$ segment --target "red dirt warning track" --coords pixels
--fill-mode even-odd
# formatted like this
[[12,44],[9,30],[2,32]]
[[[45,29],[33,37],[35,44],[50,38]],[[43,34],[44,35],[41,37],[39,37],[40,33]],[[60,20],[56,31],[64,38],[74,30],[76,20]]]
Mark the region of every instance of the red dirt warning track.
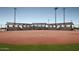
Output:
[[0,32],[0,43],[4,43],[13,44],[68,44],[79,43],[79,31],[60,31],[46,30],[28,30],[26,31],[12,31]]

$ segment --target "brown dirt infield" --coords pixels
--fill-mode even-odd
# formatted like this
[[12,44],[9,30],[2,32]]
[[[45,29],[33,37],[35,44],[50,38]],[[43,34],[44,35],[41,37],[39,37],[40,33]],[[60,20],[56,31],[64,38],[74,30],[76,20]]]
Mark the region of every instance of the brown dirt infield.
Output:
[[13,44],[68,44],[79,43],[79,31],[60,31],[56,30],[58,31],[50,30],[28,30],[26,31],[12,31],[0,32],[0,43],[4,43]]

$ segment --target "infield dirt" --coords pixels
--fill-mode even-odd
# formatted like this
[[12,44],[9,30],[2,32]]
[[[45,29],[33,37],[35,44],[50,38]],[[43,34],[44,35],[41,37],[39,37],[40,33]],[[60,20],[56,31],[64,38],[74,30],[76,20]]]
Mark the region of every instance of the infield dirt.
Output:
[[53,30],[28,30],[26,31],[10,31],[0,32],[0,43],[4,43],[7,44],[5,43],[10,44],[68,44],[79,43],[79,31],[61,31],[55,30],[57,31]]

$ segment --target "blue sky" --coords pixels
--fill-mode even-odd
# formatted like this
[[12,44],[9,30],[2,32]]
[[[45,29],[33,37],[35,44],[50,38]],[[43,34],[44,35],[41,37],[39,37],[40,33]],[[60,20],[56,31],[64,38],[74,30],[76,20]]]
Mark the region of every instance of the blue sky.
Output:
[[[50,20],[49,21],[50,23],[54,23],[55,21],[55,12],[54,7],[23,7],[25,8],[21,7],[23,8],[20,7],[18,9],[17,7],[16,16],[16,22],[20,23],[18,22],[23,23],[37,23],[35,22],[39,23],[43,22],[41,23],[47,23],[49,18]],[[7,21],[8,22],[13,22],[14,20],[14,8],[12,7],[0,7],[0,24],[5,25]],[[74,7],[70,8],[69,7],[67,8],[66,6],[65,10],[66,8],[65,12],[65,16],[66,22],[70,22],[72,20],[75,25],[78,25],[79,23],[79,8]],[[60,6],[57,10],[57,21],[58,23],[63,22],[63,8],[61,7]]]

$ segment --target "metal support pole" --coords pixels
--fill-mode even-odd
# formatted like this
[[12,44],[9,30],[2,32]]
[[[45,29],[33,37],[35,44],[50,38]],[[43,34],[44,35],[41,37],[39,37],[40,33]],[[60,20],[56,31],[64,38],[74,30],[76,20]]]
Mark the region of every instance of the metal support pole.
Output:
[[65,8],[63,8],[63,19],[64,25],[66,28],[65,21]]
[[48,20],[48,25],[49,23],[49,18]]
[[48,30],[50,28],[49,25],[49,18],[48,21]]
[[59,8],[55,8],[55,28],[57,28],[56,21],[57,23],[57,18],[56,20],[57,16],[56,10]]
[[14,23],[16,23],[16,8],[14,8]]
[[14,8],[14,23],[13,27],[14,25],[14,30],[15,30],[16,18],[16,8]]

